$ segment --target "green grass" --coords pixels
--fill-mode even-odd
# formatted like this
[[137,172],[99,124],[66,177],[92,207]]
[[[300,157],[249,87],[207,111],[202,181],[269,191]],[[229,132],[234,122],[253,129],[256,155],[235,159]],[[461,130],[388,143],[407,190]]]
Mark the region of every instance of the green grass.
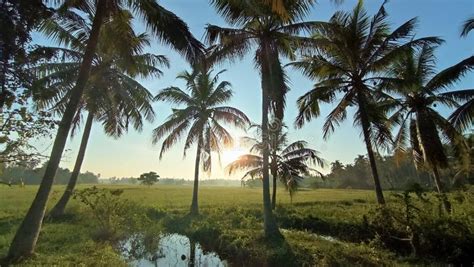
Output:
[[[280,189],[277,194],[277,218],[283,230],[285,240],[269,241],[264,239],[262,234],[261,207],[261,188],[200,187],[199,198],[201,216],[193,219],[186,216],[191,200],[192,188],[183,186],[142,186],[100,185],[99,188],[120,189],[124,191],[121,197],[142,207],[134,211],[146,213],[152,223],[146,228],[156,228],[166,232],[178,232],[197,239],[203,246],[216,251],[225,258],[229,257],[242,264],[260,264],[280,265],[286,261],[286,266],[299,264],[316,265],[357,265],[370,266],[406,264],[406,259],[382,248],[375,248],[359,241],[360,237],[364,235],[364,216],[376,207],[373,191],[361,190],[340,190],[330,189],[302,190],[298,192],[291,203],[288,194]],[[73,266],[80,265],[126,265],[110,243],[94,241],[93,237],[97,228],[97,224],[92,217],[90,210],[73,198],[68,207],[67,216],[59,222],[45,222],[38,244],[35,256],[24,264]],[[37,187],[29,185],[25,188],[0,186],[0,257],[6,255],[9,244],[17,228],[36,193]],[[55,186],[48,205],[53,205],[64,191],[64,186]],[[317,234],[335,236],[339,241],[333,242],[320,238]],[[391,201],[390,193],[386,191],[386,197]],[[82,185],[78,189],[87,188]]]

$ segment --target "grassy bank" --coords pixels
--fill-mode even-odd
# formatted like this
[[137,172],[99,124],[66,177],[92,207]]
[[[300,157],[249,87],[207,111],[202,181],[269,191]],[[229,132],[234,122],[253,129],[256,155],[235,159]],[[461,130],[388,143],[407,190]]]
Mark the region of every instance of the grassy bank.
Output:
[[[438,259],[428,257],[418,258],[405,251],[406,244],[395,244],[391,246],[378,245],[373,230],[380,226],[370,221],[371,215],[376,209],[373,191],[357,190],[335,190],[323,189],[299,191],[291,204],[289,196],[283,191],[278,191],[278,205],[276,214],[285,238],[281,240],[264,240],[262,236],[261,211],[261,189],[243,188],[204,187],[200,188],[200,202],[201,216],[190,219],[187,215],[192,187],[160,186],[147,187],[141,186],[115,186],[107,185],[100,188],[121,189],[123,193],[120,198],[136,205],[126,213],[127,221],[136,221],[133,226],[140,225],[145,231],[152,229],[165,232],[185,234],[197,240],[207,249],[216,251],[224,258],[230,258],[238,265],[326,265],[330,266],[355,264],[367,266],[394,265],[438,262]],[[74,199],[69,205],[67,217],[59,221],[45,223],[38,244],[37,255],[25,264],[44,265],[56,264],[61,265],[126,265],[114,248],[111,242],[105,242],[98,237],[97,230],[98,226],[88,207]],[[0,191],[0,256],[5,255],[14,233],[32,200],[37,188],[32,186],[24,188],[1,186]],[[463,201],[456,200],[457,194],[450,195],[454,206],[453,220],[464,222],[469,233],[473,234],[472,199],[468,193],[463,193]],[[399,199],[386,192],[394,208],[404,208]],[[56,186],[52,195],[51,205],[59,198],[64,187]],[[456,231],[453,236],[460,236]],[[435,211],[437,205],[432,205]],[[334,239],[326,238],[331,235]],[[441,224],[436,220],[436,225]]]

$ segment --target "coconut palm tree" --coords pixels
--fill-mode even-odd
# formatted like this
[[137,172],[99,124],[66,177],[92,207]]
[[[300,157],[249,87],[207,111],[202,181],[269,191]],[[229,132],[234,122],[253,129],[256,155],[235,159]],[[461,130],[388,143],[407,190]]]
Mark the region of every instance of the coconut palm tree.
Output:
[[[226,28],[213,25],[207,25],[207,39],[211,44],[215,44],[228,53],[222,53],[221,58],[235,59],[243,56],[255,49],[254,59],[256,68],[260,71],[261,78],[262,100],[262,143],[268,143],[268,115],[270,110],[277,119],[282,122],[285,104],[285,96],[288,91],[287,78],[281,63],[281,58],[295,59],[295,48],[313,48],[313,39],[299,36],[298,34],[309,31],[314,23],[310,22],[302,22],[303,18],[308,14],[315,1],[301,0],[281,0],[286,10],[285,14],[274,11],[268,1],[256,0],[212,0],[211,2],[217,10],[234,28]],[[262,176],[263,188],[264,229],[266,237],[275,236],[281,236],[271,209],[269,182],[269,151],[265,146],[262,152],[263,166]]]
[[450,212],[450,205],[445,195],[445,189],[440,179],[439,169],[448,167],[448,157],[439,134],[443,135],[444,139],[453,149],[455,154],[462,156],[465,165],[470,166],[469,153],[465,140],[462,134],[454,128],[452,124],[435,110],[438,103],[451,108],[457,108],[464,102],[474,99],[474,89],[456,90],[443,93],[441,92],[453,87],[468,71],[474,68],[474,56],[463,61],[438,73],[435,72],[435,59],[434,52],[435,46],[425,45],[419,49],[408,53],[398,62],[393,65],[390,71],[394,78],[381,84],[382,87],[400,97],[394,98],[397,108],[391,119],[400,124],[400,129],[395,139],[395,153],[399,154],[406,151],[408,140],[411,145],[416,166],[420,168],[426,165],[432,172],[438,193],[442,195],[443,203],[446,210]]
[[[463,132],[472,128],[473,124],[474,112],[474,98],[469,100],[454,111],[449,118],[449,120],[459,131]],[[466,38],[470,31],[474,30],[474,18],[469,18],[471,19],[467,19],[463,25],[461,36]],[[469,59],[464,60],[468,61]]]
[[201,166],[204,171],[211,172],[212,162],[211,152],[221,153],[222,146],[231,146],[233,143],[233,139],[229,132],[221,125],[224,123],[229,124],[235,127],[244,129],[250,124],[249,120],[245,114],[236,108],[221,105],[229,101],[233,94],[230,88],[230,83],[225,81],[219,83],[219,75],[223,71],[212,77],[212,70],[208,70],[204,71],[200,68],[195,68],[192,73],[188,72],[184,72],[176,77],[186,82],[186,91],[176,87],[171,87],[163,89],[156,95],[155,100],[168,102],[172,104],[185,105],[181,108],[173,108],[172,113],[163,124],[154,129],[153,134],[153,143],[156,144],[164,137],[160,153],[160,160],[166,151],[176,144],[183,135],[187,134],[184,146],[184,157],[189,148],[196,143],[197,147],[196,152],[193,194],[190,214],[195,215],[199,214],[198,203],[199,171]]
[[466,37],[469,33],[470,31],[474,29],[474,17],[472,18],[470,18],[465,21],[462,26],[461,36],[464,37]]
[[[288,140],[287,133],[282,131],[283,126],[279,126],[275,134],[270,135],[269,149],[270,153],[270,170],[273,180],[272,205],[273,210],[276,206],[276,199],[277,179],[285,185],[286,189],[290,194],[291,200],[301,181],[305,175],[315,174],[323,177],[322,173],[310,167],[312,165],[317,165],[324,168],[324,160],[317,155],[319,154],[316,150],[309,148],[307,142],[302,140],[296,141],[288,145]],[[262,165],[263,161],[262,156],[262,151],[263,145],[258,138],[248,137],[244,137],[242,143],[252,144],[250,151],[251,154],[246,154],[241,156],[236,160],[225,167],[230,175],[238,171],[247,170],[241,180],[248,178],[262,178]],[[251,127],[258,128],[257,132],[261,134],[261,128],[258,124]]]
[[[283,0],[262,0],[262,2],[270,6],[274,12],[285,18],[289,18],[289,14],[286,6],[286,2]],[[343,0],[333,0],[330,2],[339,3],[343,2]],[[312,0],[308,0],[308,2],[312,2]]]
[[[135,80],[136,76],[147,77],[159,77],[162,73],[156,66],[161,65],[168,66],[168,60],[163,56],[140,53],[149,42],[149,38],[144,34],[136,35],[132,30],[126,32],[130,35],[123,35],[115,30],[122,28],[120,22],[128,25],[133,16],[124,10],[124,20],[115,20],[102,27],[90,77],[73,122],[73,136],[81,122],[82,114],[88,113],[78,155],[69,181],[65,191],[60,199],[48,215],[52,218],[61,217],[76,185],[94,120],[103,123],[105,134],[117,138],[127,131],[130,123],[138,131],[142,130],[143,119],[153,122],[154,112],[150,103],[154,98],[145,87]],[[80,59],[84,56],[83,51],[85,44],[81,44],[81,36],[86,35],[90,28],[86,21],[82,21],[83,28],[71,34],[55,21],[50,27],[57,27],[57,31],[63,31],[77,45],[69,48],[59,47],[41,47],[35,50],[32,54],[40,54],[59,59],[66,59],[56,62],[51,60],[35,68],[40,78],[36,81],[34,87],[40,87],[38,96],[35,100],[38,107],[42,110],[47,108],[60,115],[64,110],[71,90],[80,67]],[[108,43],[108,35],[120,36],[121,40],[119,48],[125,46],[133,54],[121,57],[114,44]]]
[[[81,0],[77,1],[51,1],[60,4],[57,15],[54,19],[64,16],[80,17],[84,14],[94,14],[88,18],[92,23],[91,31],[88,35],[84,55],[75,85],[71,91],[66,108],[61,119],[48,163],[38,191],[27,213],[13,239],[5,262],[15,262],[27,257],[33,253],[36,245],[44,216],[49,195],[54,181],[54,177],[58,167],[70,129],[84,90],[87,84],[101,28],[104,22],[120,18],[121,10],[130,10],[141,19],[156,38],[183,54],[188,60],[194,60],[201,52],[202,45],[193,37],[185,23],[177,16],[160,5],[154,0],[139,0],[135,1],[115,0]],[[43,28],[44,32],[55,40],[63,43],[69,41],[62,38],[62,33],[53,31]],[[73,32],[77,24],[71,23],[68,28]]]
[[409,47],[427,43],[437,43],[441,41],[437,38],[431,37],[412,40],[416,19],[409,20],[393,31],[389,30],[386,11],[383,4],[376,14],[370,19],[363,7],[363,1],[359,1],[352,12],[336,12],[328,22],[322,22],[316,25],[313,37],[318,46],[317,54],[304,56],[300,61],[291,64],[295,67],[302,70],[308,77],[318,80],[313,89],[298,99],[299,113],[295,123],[297,127],[301,127],[313,118],[320,115],[319,103],[332,103],[341,95],[336,106],[327,116],[323,129],[323,135],[326,139],[341,122],[347,118],[347,107],[355,107],[356,111],[354,116],[355,124],[361,127],[372,172],[377,200],[380,205],[385,203],[375,158],[374,146],[384,145],[390,142],[391,136],[388,121],[385,115],[386,108],[380,104],[380,93],[376,92],[376,84],[385,79],[384,70]]

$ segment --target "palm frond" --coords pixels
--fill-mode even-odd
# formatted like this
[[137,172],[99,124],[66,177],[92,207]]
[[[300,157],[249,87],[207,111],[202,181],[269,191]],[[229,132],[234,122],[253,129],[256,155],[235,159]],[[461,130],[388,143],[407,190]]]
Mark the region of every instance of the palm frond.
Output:
[[474,29],[474,18],[470,18],[463,23],[462,28],[461,35],[462,37],[466,37],[470,31]]
[[161,6],[155,0],[128,0],[127,3],[141,18],[145,24],[155,35],[163,43],[170,46],[183,55],[189,62],[196,62],[202,55],[203,46],[191,33],[186,23],[173,13]]
[[474,124],[474,98],[472,98],[472,99],[468,101],[455,110],[449,117],[449,121],[458,131],[463,132],[472,128]]
[[474,70],[474,56],[472,56],[440,72],[436,75],[426,84],[425,88],[431,92],[435,92],[437,90],[442,89],[446,89],[456,83],[469,71]]

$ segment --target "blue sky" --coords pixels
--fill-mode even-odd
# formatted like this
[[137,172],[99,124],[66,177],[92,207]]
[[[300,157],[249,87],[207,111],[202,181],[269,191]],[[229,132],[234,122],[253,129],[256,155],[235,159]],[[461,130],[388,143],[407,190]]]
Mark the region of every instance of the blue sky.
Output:
[[[170,114],[170,105],[155,102],[154,106],[157,117],[154,123],[146,123],[142,132],[131,131],[121,138],[116,140],[104,135],[100,124],[94,125],[82,170],[100,173],[103,178],[114,176],[120,177],[137,176],[144,172],[155,171],[163,177],[170,177],[191,179],[193,175],[195,148],[191,148],[187,158],[183,158],[183,143],[178,144],[160,161],[158,157],[160,147],[151,145],[151,131]],[[474,33],[467,38],[461,39],[459,35],[462,22],[469,17],[474,15],[474,0],[392,0],[386,5],[391,25],[395,27],[414,17],[420,18],[416,37],[429,36],[439,36],[447,41],[437,50],[438,66],[440,70],[454,64],[467,57],[474,54]],[[351,115],[335,132],[328,140],[322,140],[322,124],[331,107],[329,104],[322,107],[323,116],[309,123],[303,129],[295,130],[292,126],[297,113],[296,106],[296,99],[312,87],[312,82],[297,72],[288,70],[291,81],[291,90],[287,96],[286,123],[289,127],[291,140],[305,140],[329,162],[337,159],[349,164],[358,154],[365,154],[365,146],[360,135],[360,130],[352,126]],[[260,121],[260,80],[258,72],[254,69],[251,56],[231,65],[225,64],[216,67],[216,70],[227,69],[220,79],[230,81],[235,92],[233,100],[229,104],[242,110],[255,122]],[[202,38],[206,24],[226,25],[224,21],[220,18],[206,0],[161,0],[161,4],[181,17],[189,26],[196,38]],[[189,68],[188,65],[179,55],[155,41],[149,52],[166,55],[171,62],[171,67],[164,70],[164,76],[158,79],[140,81],[154,94],[168,86],[182,86],[181,82],[175,79],[177,73]],[[350,10],[356,4],[357,0],[347,0],[341,5],[335,5],[326,0],[320,0],[306,20],[328,20],[336,10]],[[72,169],[80,140],[79,136],[67,142],[67,148],[61,166]],[[240,177],[224,175],[223,167],[231,157],[231,153],[226,153],[222,161],[222,168],[217,161],[211,175],[202,178],[221,178],[232,179]],[[470,73],[458,84],[457,88],[472,88],[474,84],[474,73]],[[364,3],[369,14],[374,14],[383,0],[368,0]],[[37,43],[50,43],[38,34],[34,34],[33,41]],[[50,144],[51,140],[39,140],[40,147],[47,148]],[[136,27],[138,31],[146,31],[138,21]],[[244,133],[233,131],[237,140]],[[442,108],[442,112],[446,115],[449,111]]]

